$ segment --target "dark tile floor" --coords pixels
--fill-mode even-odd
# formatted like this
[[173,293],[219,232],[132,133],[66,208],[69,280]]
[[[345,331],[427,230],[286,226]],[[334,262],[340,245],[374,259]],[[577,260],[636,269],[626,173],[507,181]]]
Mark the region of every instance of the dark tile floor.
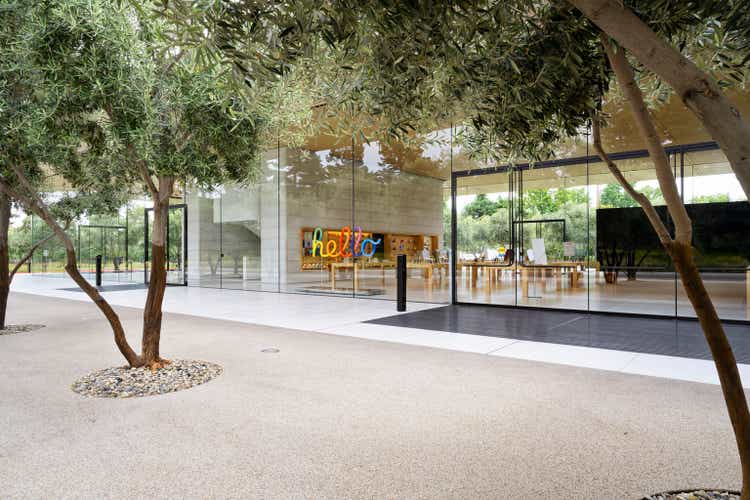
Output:
[[[711,359],[711,355],[699,325],[697,321],[598,314],[563,311],[521,309],[480,306],[453,305],[367,321],[369,323],[477,335],[491,336],[561,344],[703,359]],[[750,364],[750,325],[734,324],[725,324],[725,329],[733,348],[738,362]]]
[[[100,292],[121,291],[142,289],[146,289],[148,285],[141,283],[129,283],[127,284],[105,285],[97,287]],[[84,292],[78,287],[71,287],[69,288],[61,288],[59,289],[65,291],[69,291]]]

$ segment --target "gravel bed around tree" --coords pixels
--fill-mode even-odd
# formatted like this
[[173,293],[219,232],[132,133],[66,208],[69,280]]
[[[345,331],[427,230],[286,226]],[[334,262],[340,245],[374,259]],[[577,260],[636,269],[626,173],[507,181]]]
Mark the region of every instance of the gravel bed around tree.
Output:
[[45,325],[39,324],[20,324],[18,325],[6,325],[5,329],[0,329],[0,335],[11,335],[13,334],[30,332],[45,327]]
[[124,398],[157,395],[187,389],[207,382],[220,375],[223,371],[222,367],[216,364],[197,360],[173,360],[172,363],[154,372],[147,368],[114,367],[92,372],[76,380],[71,387],[74,392],[87,396],[110,398]]
[[692,490],[694,491],[670,492],[660,493],[645,497],[643,500],[739,500],[740,496],[738,492],[723,490]]

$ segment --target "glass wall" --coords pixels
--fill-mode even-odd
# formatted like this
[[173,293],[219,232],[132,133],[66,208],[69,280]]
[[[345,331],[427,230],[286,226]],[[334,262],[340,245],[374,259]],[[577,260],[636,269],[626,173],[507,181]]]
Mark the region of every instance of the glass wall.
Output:
[[274,150],[266,153],[262,158],[258,176],[255,182],[247,186],[229,185],[210,191],[188,189],[186,195],[187,214],[185,230],[187,241],[187,281],[189,286],[265,291],[278,291],[279,261],[279,230],[278,219],[279,181],[278,152]]
[[[577,163],[573,159],[541,164],[499,168],[485,161],[463,161],[464,170],[455,173],[457,214],[457,274],[456,301],[463,302],[670,316],[695,316],[673,266],[641,208],[631,199],[605,166],[594,156]],[[669,158],[694,226],[693,242],[695,258],[722,319],[750,319],[748,307],[750,250],[743,243],[750,228],[750,205],[721,152],[710,145],[671,148]],[[641,152],[615,154],[619,168],[634,187],[649,198],[670,228],[671,224],[650,159]]]
[[[56,238],[47,239],[52,232],[46,224],[42,220],[35,216],[31,216],[29,224],[31,229],[31,240],[35,243],[43,240],[47,240],[36,251],[31,260],[31,273],[52,277],[62,277],[64,274],[64,268],[66,260],[65,248],[60,241]],[[78,229],[77,224],[71,224],[67,231],[68,236],[75,242],[77,238]]]
[[[436,131],[414,145],[384,141],[357,142],[322,138],[298,148],[279,147],[264,154],[258,178],[248,185],[226,185],[207,192],[187,186],[183,207],[170,214],[169,270],[192,286],[396,300],[396,256],[407,255],[408,300],[441,303],[452,302],[670,316],[695,316],[675,271],[643,213],[597,157],[563,155],[559,160],[533,164],[504,165],[487,158],[474,158],[461,148],[451,128]],[[748,320],[750,248],[743,244],[750,229],[750,206],[722,153],[712,144],[668,147],[678,185],[694,222],[695,259],[722,318]],[[146,277],[144,225],[151,204],[136,199],[115,216],[86,218],[71,225],[68,232],[76,243],[82,271],[93,274],[93,256],[104,255],[105,280],[141,282]],[[643,151],[611,153],[627,179],[651,200],[668,225],[669,219],[651,162]],[[62,276],[65,256],[61,245],[54,238],[38,251],[30,267],[33,273]],[[35,218],[19,224],[18,237],[38,242],[50,231]],[[570,150],[587,152],[585,134]]]
[[[593,243],[590,255],[589,273],[591,285],[590,308],[597,311],[635,313],[662,315],[675,315],[675,273],[670,261],[639,205],[625,191],[602,162],[589,164],[589,183],[592,194],[591,217],[591,232]],[[647,196],[664,220],[669,224],[669,220],[651,161],[646,157],[621,160],[616,161],[626,179],[640,192]]]
[[517,283],[518,274],[516,265],[517,257],[514,244],[513,187],[514,172],[509,168],[504,171],[485,175],[460,177],[456,178],[457,210],[456,239],[456,290],[457,300],[463,302],[475,302],[506,305],[516,305]]
[[[747,269],[750,264],[750,249],[746,243],[750,228],[747,199],[723,154],[718,150],[686,152],[681,163],[683,195],[694,226],[693,233],[694,258],[699,267],[706,287],[720,316],[729,319],[750,319],[748,307],[748,294],[750,290],[750,276]],[[682,287],[678,282],[677,293],[677,314],[683,316],[696,316]]]
[[221,266],[222,262],[221,241],[221,194],[217,191],[188,190],[186,196],[188,227],[188,268],[187,279],[189,285],[213,288],[220,288],[222,284],[222,277]]
[[514,221],[519,258],[520,282],[517,301],[519,305],[584,310],[588,308],[591,245],[588,176],[588,165],[586,162],[547,168],[529,168],[519,172],[519,209]]
[[[124,206],[116,213],[103,215],[97,214],[90,214],[72,222],[66,232],[73,242],[77,257],[79,270],[86,279],[94,281],[97,254],[102,256],[102,281],[110,283],[137,282],[142,280],[144,241],[143,216],[144,204],[140,201],[133,201]],[[65,271],[66,255],[64,245],[56,238],[51,238],[38,248],[27,266],[21,270],[34,274],[52,277],[66,277]],[[29,235],[15,252],[16,258],[27,251],[33,242],[44,240],[51,234],[51,230],[42,220],[35,216],[24,216],[11,231]]]
[[402,253],[407,255],[409,300],[446,303],[451,301],[450,246],[451,163],[451,130],[433,132],[418,145],[375,141],[361,143],[332,140],[297,148],[281,147],[265,156],[262,176],[250,186],[224,186],[210,193],[190,188],[187,193],[188,233],[188,285],[395,300],[396,292],[396,256]]
[[396,262],[398,254],[405,254],[407,259],[407,294],[409,300],[446,303],[450,301],[450,289],[449,250],[445,243],[446,221],[450,226],[450,218],[445,219],[446,202],[450,196],[450,128],[431,133],[422,144],[408,144],[389,142],[373,142],[355,145],[354,172],[354,216],[352,223],[354,247],[360,246],[362,255],[353,260],[357,261],[357,285],[354,292],[359,296],[396,300]]
[[280,290],[288,292],[353,296],[355,288],[355,270],[349,244],[352,234],[345,231],[355,226],[353,206],[354,201],[352,148],[350,144],[337,144],[330,148],[314,151],[297,148],[283,148],[279,151],[282,176],[279,189],[280,201],[280,234],[281,253]]

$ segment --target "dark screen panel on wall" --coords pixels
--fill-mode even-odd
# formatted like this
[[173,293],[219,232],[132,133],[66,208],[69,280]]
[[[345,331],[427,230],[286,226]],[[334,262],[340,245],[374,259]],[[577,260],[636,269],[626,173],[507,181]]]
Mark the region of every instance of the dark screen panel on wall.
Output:
[[[694,256],[699,267],[710,268],[736,268],[743,271],[750,261],[750,241],[747,237],[750,232],[750,203],[742,202],[720,202],[685,205],[693,224],[693,244],[695,251]],[[669,260],[643,210],[639,207],[598,209],[596,214],[597,248],[597,259],[603,267],[620,267],[622,271],[636,267],[665,267],[669,265]],[[656,209],[663,221],[667,221],[667,208],[659,205]],[[671,223],[667,227],[672,230]]]

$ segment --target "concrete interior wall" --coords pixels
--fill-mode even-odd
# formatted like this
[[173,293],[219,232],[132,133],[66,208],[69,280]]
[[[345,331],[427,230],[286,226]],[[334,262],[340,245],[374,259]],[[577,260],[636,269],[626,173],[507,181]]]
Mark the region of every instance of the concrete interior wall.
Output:
[[[255,185],[246,187],[226,186],[209,196],[190,189],[187,196],[189,237],[188,284],[194,286],[232,286],[233,280],[241,280],[238,286],[251,289],[254,284],[263,289],[274,289],[281,282],[281,289],[294,289],[298,284],[319,281],[319,274],[300,271],[301,247],[301,231],[305,228],[337,229],[347,226],[360,225],[365,232],[430,235],[442,240],[444,180],[393,169],[368,168],[359,163],[335,157],[329,151],[313,152],[282,148],[276,159],[273,151],[265,159],[264,173]],[[277,174],[276,164],[282,164],[281,179]],[[217,258],[223,253],[221,266],[217,268]]]

